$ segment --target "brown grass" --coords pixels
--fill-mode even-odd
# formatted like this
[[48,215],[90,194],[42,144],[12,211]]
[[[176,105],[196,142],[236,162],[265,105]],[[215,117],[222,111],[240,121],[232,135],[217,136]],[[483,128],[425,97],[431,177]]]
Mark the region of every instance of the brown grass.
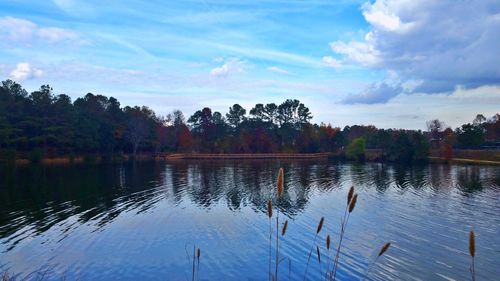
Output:
[[365,274],[362,280],[365,281],[371,269],[377,261],[379,257],[381,257],[389,248],[391,244],[390,241],[383,246],[379,252],[379,253],[375,259],[370,265],[365,273]]
[[344,215],[341,222],[341,229],[339,242],[336,253],[335,258],[333,262],[333,268],[331,272],[330,273],[330,280],[336,280],[336,274],[338,267],[340,256],[342,243],[343,239],[350,215],[356,206],[358,194],[354,192],[354,187],[351,187],[348,193],[347,198],[347,202],[346,207],[344,211]]
[[469,251],[471,258],[471,264],[470,268],[471,276],[472,281],[474,281],[476,280],[475,275],[475,234],[473,230],[471,230],[469,234]]
[[286,220],[284,224],[282,229],[282,233],[281,233],[283,237],[285,235],[287,230],[288,224],[288,220]]
[[324,222],[324,217],[321,217],[320,221],[317,227],[316,234],[318,234],[322,229]]
[[319,233],[322,229],[324,222],[324,217],[321,217],[317,227],[315,236],[314,237],[312,246],[307,259],[306,267],[304,275],[304,280],[306,280],[308,268],[310,260],[314,247],[315,246],[317,247],[316,243],[317,237]]
[[378,257],[382,256],[388,249],[390,247],[391,243],[389,242],[385,244],[380,251],[378,255]]
[[352,185],[351,188],[349,190],[347,198],[347,205],[349,205],[351,201],[354,194],[354,188]]
[[270,199],[267,204],[267,213],[269,218],[271,218],[273,213],[272,210],[272,202]]
[[356,205],[357,201],[358,194],[357,196],[357,194],[353,194],[355,195],[353,196],[351,202],[350,200],[349,209],[349,213],[353,213],[352,212],[354,209]]
[[280,168],[278,175],[277,190],[277,197],[280,198],[283,192],[284,188],[284,173],[283,168]]
[[469,234],[469,249],[470,255],[471,257],[475,257],[475,235],[473,230],[471,230]]

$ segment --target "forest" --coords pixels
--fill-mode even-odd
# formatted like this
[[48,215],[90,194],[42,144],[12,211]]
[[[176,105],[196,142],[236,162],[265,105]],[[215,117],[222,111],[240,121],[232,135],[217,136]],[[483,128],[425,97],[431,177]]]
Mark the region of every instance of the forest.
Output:
[[122,106],[116,98],[90,93],[73,101],[67,94],[55,94],[50,85],[42,85],[39,90],[29,93],[19,84],[11,80],[4,80],[0,87],[0,159],[8,159],[24,157],[35,161],[45,157],[76,155],[98,155],[106,157],[123,154],[133,155],[182,152],[239,153],[301,153],[334,152],[354,160],[363,160],[366,150],[381,150],[383,160],[401,162],[426,161],[430,150],[439,150],[445,155],[452,153],[453,149],[468,148],[480,149],[498,145],[500,138],[500,114],[488,118],[480,114],[470,123],[462,125],[454,130],[438,119],[427,121],[427,131],[396,129],[379,129],[374,126],[358,125],[341,128],[324,123],[316,124],[311,123],[312,111],[297,99],[288,99],[280,103],[257,104],[248,111],[238,104],[232,105],[225,114],[206,107],[199,110],[188,118],[178,109],[165,116],[160,116],[146,106]]

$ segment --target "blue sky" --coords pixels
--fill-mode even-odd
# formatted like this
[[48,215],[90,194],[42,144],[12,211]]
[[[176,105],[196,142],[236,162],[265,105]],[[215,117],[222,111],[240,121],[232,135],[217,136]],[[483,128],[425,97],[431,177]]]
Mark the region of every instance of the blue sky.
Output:
[[362,124],[390,128],[424,128],[426,119],[440,118],[452,127],[471,121],[478,112],[490,116],[500,111],[500,2],[491,0],[475,1],[391,1],[273,1],[268,0],[236,1],[223,0],[179,1],[99,1],[61,0],[43,1],[3,0],[0,4],[0,72],[2,79],[14,79],[31,91],[43,84],[50,84],[57,93],[64,93],[76,98],[88,92],[116,97],[125,105],[147,105],[162,115],[179,108],[189,115],[206,105],[223,113],[235,102],[249,109],[256,103],[280,102],[287,98],[298,98],[314,112],[314,122],[326,122],[336,126]]

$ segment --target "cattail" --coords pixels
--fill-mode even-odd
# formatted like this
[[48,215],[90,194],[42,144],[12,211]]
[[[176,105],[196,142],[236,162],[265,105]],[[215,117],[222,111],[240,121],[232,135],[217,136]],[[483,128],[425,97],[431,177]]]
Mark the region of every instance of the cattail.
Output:
[[328,251],[330,248],[330,242],[331,244],[330,238],[331,240],[329,233],[326,238],[326,246]]
[[323,226],[324,221],[324,217],[321,217],[319,224],[318,223],[316,234],[318,234],[321,230]]
[[283,168],[280,168],[278,175],[277,192],[278,199],[280,196],[281,198],[281,196],[283,192],[284,179],[284,175]]
[[198,248],[197,251],[197,257],[199,260],[201,253],[200,248]]
[[347,204],[349,205],[354,194],[354,188],[352,185],[351,188],[349,190],[347,198]]
[[391,243],[389,242],[385,244],[380,251],[378,255],[378,257],[382,256],[388,249],[390,247]]
[[267,213],[269,218],[273,217],[272,216],[272,202],[270,199],[267,204]]
[[288,224],[288,220],[286,220],[283,226],[282,231],[282,236],[284,236],[286,232]]
[[317,252],[318,262],[321,263],[320,251],[318,245],[317,247]]
[[358,194],[354,194],[352,199],[349,205],[349,210],[348,210],[350,214],[354,209],[357,201]]
[[471,230],[469,236],[469,250],[471,257],[475,257],[475,235],[473,230]]

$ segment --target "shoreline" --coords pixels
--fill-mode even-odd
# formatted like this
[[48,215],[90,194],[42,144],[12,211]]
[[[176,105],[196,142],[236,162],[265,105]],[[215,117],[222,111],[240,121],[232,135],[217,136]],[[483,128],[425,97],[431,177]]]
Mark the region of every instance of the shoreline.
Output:
[[486,160],[477,159],[457,158],[452,158],[449,160],[444,159],[446,158],[440,157],[434,157],[430,156],[429,159],[430,163],[441,163],[458,164],[462,164],[483,165],[500,165],[500,161]]
[[[194,160],[267,160],[277,159],[300,160],[325,160],[338,157],[339,155],[335,153],[240,153],[223,154],[207,153],[163,153],[158,155],[140,154],[135,157],[127,154],[118,155],[110,159],[105,159],[101,156],[95,156],[89,157],[83,156],[73,157],[67,156],[42,158],[39,162],[34,162],[24,158],[15,160],[13,164],[21,166],[37,163],[43,165],[66,165],[88,163],[100,163],[107,162],[112,163],[134,161],[171,161]],[[500,161],[492,160],[467,158],[459,157],[446,160],[445,158],[436,156],[428,156],[429,163],[477,165],[500,165]],[[383,161],[379,161],[375,158],[367,157],[367,162],[374,162],[387,163]]]
[[163,159],[168,160],[188,160],[207,159],[212,160],[219,159],[223,160],[256,159],[327,159],[333,154],[329,153],[269,153],[233,154],[224,154],[202,153],[195,153],[181,154],[175,153],[177,154],[170,154],[163,157]]
[[43,158],[36,162],[23,158],[15,159],[13,164],[22,166],[31,164],[52,165],[66,165],[88,163],[115,163],[133,161],[167,161],[190,160],[240,160],[279,159],[303,160],[312,159],[327,159],[336,154],[328,153],[258,153],[225,154],[203,153],[162,153],[158,155],[142,154],[136,155],[136,157],[127,154],[117,155],[110,159],[105,159],[101,156],[90,156],[92,157],[83,156],[73,157],[69,156],[49,157]]

